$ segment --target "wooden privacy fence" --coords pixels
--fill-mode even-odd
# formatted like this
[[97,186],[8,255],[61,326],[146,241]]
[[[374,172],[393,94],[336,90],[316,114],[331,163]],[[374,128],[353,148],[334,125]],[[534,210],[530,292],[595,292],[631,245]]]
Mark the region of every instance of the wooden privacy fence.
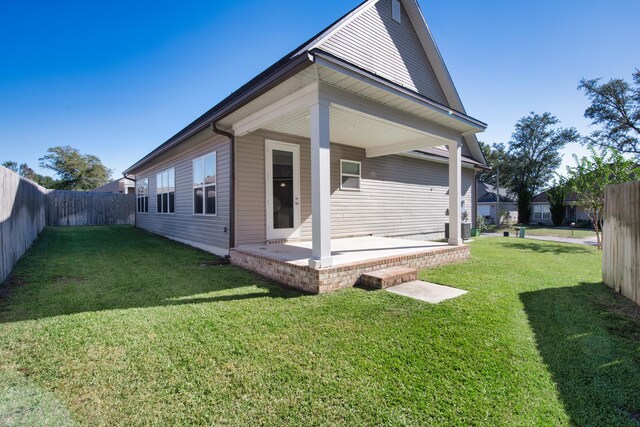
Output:
[[603,282],[628,298],[640,305],[640,181],[608,186],[605,191],[605,197],[603,263],[602,267],[603,275]]
[[111,225],[124,224],[135,224],[135,194],[105,193],[92,193],[72,191],[52,190],[47,194],[46,225],[57,226]]
[[4,282],[15,264],[31,245],[45,226],[46,219],[45,212],[47,190],[1,166],[0,167],[0,283]]
[[98,193],[52,190],[48,190],[32,182],[5,168],[0,165],[0,283],[5,281],[18,259],[23,255],[46,225],[67,226],[135,224],[135,194]]

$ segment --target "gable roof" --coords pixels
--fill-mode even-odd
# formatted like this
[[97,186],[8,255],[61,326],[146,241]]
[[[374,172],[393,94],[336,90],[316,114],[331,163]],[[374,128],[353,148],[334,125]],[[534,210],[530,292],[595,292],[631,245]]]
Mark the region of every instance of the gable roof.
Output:
[[[495,203],[497,200],[496,187],[481,181],[478,181],[477,190],[477,203]],[[500,203],[516,203],[516,197],[510,194],[508,190],[504,188],[500,188]]]
[[[213,125],[219,120],[282,82],[303,69],[313,64],[314,60],[313,52],[328,38],[349,22],[381,0],[365,0],[340,18],[296,48],[232,93],[144,157],[124,171],[125,176],[169,149],[206,128]],[[449,104],[447,107],[455,114],[479,123],[483,123],[467,115],[455,87],[416,0],[400,0],[407,12],[414,28]],[[474,158],[483,165],[487,164],[475,135],[465,135],[464,138]],[[428,100],[440,104],[434,100]]]
[[[534,196],[531,201],[533,203],[549,203],[547,195],[547,192],[545,191]],[[565,200],[565,204],[566,204],[577,201],[577,194],[574,192],[569,192],[566,197]]]

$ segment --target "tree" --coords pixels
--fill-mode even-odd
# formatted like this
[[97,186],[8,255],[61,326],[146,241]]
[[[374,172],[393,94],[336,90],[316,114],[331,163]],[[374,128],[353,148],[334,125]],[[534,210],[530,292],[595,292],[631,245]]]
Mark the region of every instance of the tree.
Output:
[[541,115],[532,112],[529,116],[521,118],[517,123],[508,148],[509,160],[509,167],[505,174],[506,186],[512,193],[517,195],[519,221],[526,224],[530,217],[530,204],[533,197],[542,188],[546,186],[561,162],[561,156],[558,151],[568,143],[579,140],[578,132],[573,128],[554,128],[560,122],[556,117],[547,112]]
[[578,89],[584,91],[591,103],[583,115],[592,120],[592,124],[602,126],[584,139],[583,143],[616,149],[622,153],[630,153],[640,157],[640,70],[636,70],[633,76],[633,85],[622,79],[612,79],[605,83],[600,83],[601,79],[582,79],[579,84]]
[[555,227],[563,225],[565,214],[565,201],[570,190],[569,186],[565,178],[560,177],[558,181],[554,181],[553,187],[546,191],[547,198],[549,202],[552,221]]
[[42,167],[55,171],[59,178],[57,188],[67,190],[88,190],[102,185],[108,182],[111,175],[111,171],[105,167],[97,156],[86,154],[82,154],[76,149],[69,146],[61,146],[49,148],[46,155],[39,159]]
[[478,179],[483,182],[491,184],[495,184],[496,180],[496,174],[497,170],[507,170],[506,165],[508,164],[509,156],[503,143],[494,143],[492,144],[480,142],[480,146],[488,164],[492,168],[489,170],[485,170],[477,175]]
[[18,166],[17,162],[13,161],[4,161],[2,164],[4,167],[16,173],[18,173]]
[[576,166],[567,168],[571,189],[576,192],[576,200],[574,204],[583,208],[593,223],[596,233],[598,249],[602,249],[603,236],[599,233],[603,219],[605,186],[609,185],[627,182],[632,180],[637,176],[638,167],[634,161],[627,159],[615,149],[605,148],[599,154],[593,146],[589,146],[590,158],[585,157],[579,158],[574,154]]
[[6,167],[19,175],[36,183],[43,187],[50,189],[57,188],[57,183],[52,177],[38,174],[31,168],[25,163],[18,165],[18,163],[14,161],[6,161],[2,163],[2,166]]

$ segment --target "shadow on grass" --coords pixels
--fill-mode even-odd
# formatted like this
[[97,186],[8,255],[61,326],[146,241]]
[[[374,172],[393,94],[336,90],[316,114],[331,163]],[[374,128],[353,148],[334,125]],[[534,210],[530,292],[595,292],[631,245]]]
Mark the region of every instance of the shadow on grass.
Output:
[[12,277],[0,289],[0,323],[29,320],[88,312],[122,309],[238,301],[261,298],[294,298],[307,294],[280,285],[242,269],[229,265],[207,265],[216,256],[131,227],[83,227],[79,228],[47,228],[17,266]]
[[546,289],[522,293],[520,297],[534,333],[538,350],[551,374],[566,410],[574,425],[640,425],[640,355],[637,350],[640,340],[640,308],[600,283],[582,283],[578,286]]
[[503,245],[506,248],[521,250],[526,250],[538,253],[572,254],[588,253],[592,252],[589,248],[581,245],[564,243],[556,243],[536,241],[532,242],[504,242]]

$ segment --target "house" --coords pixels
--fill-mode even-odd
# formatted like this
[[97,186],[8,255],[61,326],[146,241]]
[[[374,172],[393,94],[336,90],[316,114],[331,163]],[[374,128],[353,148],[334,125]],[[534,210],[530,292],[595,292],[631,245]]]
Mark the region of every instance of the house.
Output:
[[477,215],[482,216],[490,223],[497,224],[498,212],[498,206],[497,201],[500,200],[500,211],[507,212],[502,216],[502,221],[505,221],[506,215],[508,213],[510,220],[516,224],[518,221],[518,213],[516,196],[511,194],[504,188],[500,188],[500,197],[498,200],[496,187],[478,180],[477,185]]
[[120,178],[122,179],[115,180],[96,188],[88,191],[93,192],[116,193],[129,194],[133,194],[135,191],[135,180],[126,178]]
[[[551,217],[550,204],[545,191],[533,197],[531,203],[531,211],[530,224],[554,225]],[[563,225],[570,225],[573,223],[591,224],[591,220],[583,207],[574,205],[577,199],[575,192],[570,192],[565,199],[565,212]]]
[[[325,292],[361,282],[363,274],[385,267],[421,268],[467,258],[470,250],[461,240],[461,211],[474,208],[475,172],[487,166],[475,135],[486,128],[486,124],[466,114],[461,101],[416,0],[367,0],[261,73],[126,170],[124,176],[135,175],[138,201],[137,226],[220,255],[228,255],[233,263],[289,285],[313,292]],[[427,241],[442,236],[447,221],[453,230],[447,243]]]

